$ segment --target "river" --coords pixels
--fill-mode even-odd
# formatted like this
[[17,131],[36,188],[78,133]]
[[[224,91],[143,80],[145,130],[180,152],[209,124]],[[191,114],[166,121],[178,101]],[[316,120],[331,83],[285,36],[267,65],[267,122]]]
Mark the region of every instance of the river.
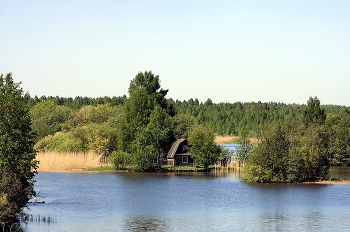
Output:
[[142,174],[138,173],[69,173],[41,172],[36,177],[37,182],[35,187],[39,194],[38,200],[45,200],[45,204],[31,204],[28,213],[33,216],[29,222],[23,225],[24,231],[32,232],[43,231],[139,231],[343,231],[350,230],[350,185],[283,184],[249,184],[241,182],[239,177],[234,173],[215,174],[193,173]]

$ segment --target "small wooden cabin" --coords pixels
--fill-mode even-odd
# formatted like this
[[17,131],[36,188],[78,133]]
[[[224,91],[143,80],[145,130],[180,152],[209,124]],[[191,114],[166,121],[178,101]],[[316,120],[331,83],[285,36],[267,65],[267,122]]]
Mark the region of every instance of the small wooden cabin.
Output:
[[167,165],[174,166],[186,166],[195,167],[195,162],[188,152],[188,144],[186,139],[178,139],[173,142],[173,143],[167,155]]

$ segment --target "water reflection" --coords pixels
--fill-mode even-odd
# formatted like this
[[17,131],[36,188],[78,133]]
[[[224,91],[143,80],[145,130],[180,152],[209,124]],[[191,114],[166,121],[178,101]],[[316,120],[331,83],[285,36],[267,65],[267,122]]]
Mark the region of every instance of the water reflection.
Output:
[[[162,173],[158,174],[132,173],[76,173],[72,174],[62,173],[39,173],[37,179],[36,190],[41,191],[45,199],[46,204],[34,204],[30,206],[32,215],[41,215],[40,217],[33,217],[26,226],[28,232],[49,231],[181,231],[318,231],[341,231],[350,227],[350,210],[350,185],[317,185],[295,184],[252,184],[242,183],[235,173],[187,173]],[[46,217],[42,215],[51,215]]]
[[53,223],[57,223],[57,219],[55,217],[49,216],[43,216],[39,214],[37,215],[27,215],[25,219],[25,222],[35,223],[39,223],[39,224],[41,223],[46,224],[48,225]]
[[331,176],[337,179],[350,180],[350,167],[332,167],[331,170]]
[[142,231],[167,231],[167,227],[168,229],[169,227],[165,222],[155,218],[135,217],[134,217],[129,220],[125,222],[124,226],[123,226],[125,231],[133,231],[137,232]]
[[260,224],[260,228],[257,229],[260,231],[285,231],[289,228],[299,228],[304,231],[320,231],[324,230],[324,221],[325,215],[320,212],[309,212],[311,213],[297,215],[293,215],[278,213],[268,213],[260,214],[258,219],[261,223]]

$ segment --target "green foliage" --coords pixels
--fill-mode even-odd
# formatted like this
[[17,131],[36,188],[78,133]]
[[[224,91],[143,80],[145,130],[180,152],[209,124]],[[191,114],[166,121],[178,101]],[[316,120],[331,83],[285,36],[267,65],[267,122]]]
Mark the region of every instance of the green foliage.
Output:
[[350,118],[345,114],[328,114],[325,123],[324,127],[326,131],[329,141],[328,145],[330,156],[331,161],[331,165],[343,165],[350,166]]
[[[35,149],[41,151],[52,151],[69,152],[86,151],[90,150],[100,153],[108,151],[111,152],[117,149],[117,140],[116,121],[120,112],[119,107],[113,107],[107,103],[108,104],[93,106],[85,106],[75,111],[70,110],[69,117],[61,117],[61,122],[56,124],[51,125],[50,123],[44,124],[49,128],[57,128],[50,134],[40,139],[35,145]],[[52,100],[48,101],[42,101],[32,108],[32,116],[33,124],[39,125],[41,119],[50,114],[51,110],[69,109],[54,104]],[[46,114],[44,109],[48,110]],[[51,113],[54,115],[59,115],[55,113]],[[60,125],[57,127],[52,125]]]
[[155,76],[151,71],[147,71],[143,73],[141,72],[139,72],[131,82],[129,88],[129,95],[131,96],[135,91],[143,89],[144,90],[150,95],[155,93],[159,90],[160,86],[159,75],[157,75]]
[[243,135],[243,136],[238,138],[236,141],[237,145],[236,150],[235,157],[238,161],[240,166],[244,164],[247,159],[253,148],[253,144],[251,144],[249,137],[246,136],[248,135]]
[[215,133],[219,135],[234,135],[241,136],[245,134],[249,134],[253,137],[257,136],[259,130],[264,129],[270,129],[277,124],[282,124],[285,118],[291,117],[297,120],[302,120],[302,113],[305,106],[293,104],[289,105],[281,103],[276,103],[272,102],[268,103],[255,102],[243,103],[239,102],[233,103],[223,103],[215,104],[209,99],[204,103],[199,104],[197,98],[196,101],[189,99],[191,100],[181,102],[176,100],[175,105],[175,109],[180,114],[192,116],[195,120],[195,124],[207,127]]
[[234,152],[233,151],[229,151],[229,149],[223,146],[220,146],[221,151],[220,152],[219,158],[223,158],[227,160],[232,160],[230,159],[234,156]]
[[45,100],[37,104],[31,109],[30,113],[32,121],[32,127],[33,131],[37,134],[37,139],[39,140],[44,137],[55,133],[62,130],[62,125],[71,115],[71,111],[68,107],[62,106],[56,104],[51,100]]
[[312,124],[320,125],[324,123],[326,118],[325,110],[320,108],[320,100],[316,97],[310,97],[308,101],[307,102],[307,106],[303,113],[303,121],[306,126],[310,126]]
[[[60,97],[44,96],[31,98],[29,94],[24,94],[24,99],[31,108],[32,128],[38,134],[36,149],[41,150],[55,149],[80,151],[93,150],[99,152],[110,151],[124,151],[136,158],[137,154],[143,157],[140,150],[144,149],[153,155],[153,150],[157,154],[154,159],[152,157],[153,168],[159,167],[163,157],[160,153],[159,146],[164,150],[166,142],[146,148],[139,149],[136,144],[150,146],[149,144],[155,142],[151,139],[156,133],[150,132],[156,130],[157,126],[152,126],[150,119],[155,108],[159,106],[172,119],[167,123],[166,132],[172,130],[172,138],[188,138],[191,131],[198,125],[209,129],[218,135],[234,135],[242,137],[249,134],[250,137],[259,137],[262,131],[270,131],[277,126],[281,126],[291,144],[294,159],[298,160],[287,165],[290,172],[301,169],[294,163],[301,162],[300,152],[296,147],[302,144],[301,138],[306,132],[306,128],[323,126],[318,136],[322,137],[322,141],[326,140],[326,150],[332,165],[350,165],[350,107],[333,105],[321,105],[317,97],[310,97],[306,105],[277,103],[273,102],[264,103],[258,102],[213,103],[211,99],[207,99],[204,103],[192,98],[187,101],[181,101],[165,98],[168,91],[161,89],[159,77],[150,72],[138,73],[130,84],[129,90],[130,96],[90,98],[86,97],[64,98]],[[236,156],[241,163],[245,163],[249,143],[243,143]],[[159,133],[167,142],[169,137],[168,133]],[[136,169],[135,159],[129,164]],[[166,119],[159,116],[159,120]]]
[[[330,135],[334,135],[330,131],[327,125],[322,125],[322,111],[315,110],[321,114],[312,114],[312,117],[307,116],[309,122],[304,121],[305,125],[304,127],[295,124],[289,125],[287,124],[294,122],[290,120],[285,121],[286,125],[282,128],[278,126],[277,128],[262,134],[260,142],[256,145],[247,160],[247,174],[245,180],[255,182],[292,182],[315,181],[319,179],[323,179],[328,176],[330,164],[330,146],[332,142]],[[338,121],[336,118],[332,117],[328,120],[330,123]],[[311,112],[308,108],[305,112]]]
[[257,182],[287,182],[287,163],[288,159],[289,147],[290,143],[286,136],[285,132],[279,127],[277,128],[271,131],[266,132],[262,135],[261,142],[256,145],[253,151],[249,156],[247,160],[248,169],[247,170],[248,175],[247,180],[252,181],[258,180]]
[[58,132],[53,135],[49,135],[43,138],[37,142],[34,148],[40,151],[48,151],[71,152],[86,151],[90,150],[99,153],[116,150],[116,134],[115,129],[109,127],[106,123],[102,124],[90,123],[90,124],[81,126],[75,128],[70,131],[64,132]]
[[0,78],[0,179],[0,221],[3,223],[11,223],[17,221],[23,209],[27,204],[29,200],[35,193],[33,188],[34,184],[33,178],[36,172],[37,163],[34,159],[36,154],[33,148],[34,142],[34,137],[32,132],[30,116],[26,101],[23,96],[23,92],[18,83],[14,83],[12,77],[12,73],[8,73],[5,77],[1,73]]
[[90,105],[84,106],[81,108],[76,112],[71,120],[71,122],[74,126],[90,124],[91,123],[95,123],[100,124],[106,122],[113,113],[113,108],[108,104],[103,104],[105,105],[100,105],[94,106]]
[[56,96],[57,97],[51,96],[42,96],[40,97],[36,96],[33,98],[29,95],[31,94],[26,93],[24,97],[27,102],[28,106],[31,108],[35,106],[37,104],[43,101],[48,101],[46,100],[52,101],[57,105],[65,106],[76,111],[84,106],[90,105],[94,106],[98,105],[109,104],[113,107],[115,106],[119,106],[123,105],[126,99],[126,95],[121,96],[117,97],[107,97],[109,96],[94,98],[84,97],[78,96],[73,99],[72,97],[67,98]]
[[109,171],[115,171],[115,167],[111,165],[104,165],[106,166],[102,166],[93,168],[88,168],[85,170],[90,171],[96,171],[100,172]]
[[189,115],[181,114],[177,114],[174,118],[173,116],[174,132],[174,137],[180,139],[187,139],[189,136],[190,131],[193,130],[193,129],[195,125],[195,119],[193,116]]
[[84,146],[84,144],[79,138],[75,136],[71,133],[66,133],[58,132],[53,136],[54,140],[51,141],[48,145],[45,150],[64,152],[68,151],[69,152],[75,152],[82,151],[86,150]]
[[217,145],[214,141],[215,136],[214,135],[209,129],[202,127],[197,127],[192,130],[192,131],[189,136],[188,140],[189,144],[189,151],[192,157],[197,160],[198,163],[202,165],[207,169],[210,165],[216,162],[222,153],[222,151],[219,145]]
[[[131,83],[129,89],[130,96],[125,103],[123,110],[118,122],[118,150],[124,154],[131,154],[132,158],[128,159],[130,163],[128,165],[131,169],[142,171],[152,170],[161,166],[165,153],[173,139],[173,130],[171,118],[172,110],[165,97],[167,91],[160,89],[159,77],[152,74],[152,72],[146,72],[144,73],[138,73],[135,78]],[[120,163],[121,166],[126,166],[126,163]],[[117,168],[119,165],[115,161]]]
[[109,163],[110,161],[113,165],[114,164],[115,169],[120,170],[124,170],[128,168],[133,168],[129,165],[131,165],[133,161],[133,158],[129,153],[120,151],[114,151],[110,154],[109,159]]

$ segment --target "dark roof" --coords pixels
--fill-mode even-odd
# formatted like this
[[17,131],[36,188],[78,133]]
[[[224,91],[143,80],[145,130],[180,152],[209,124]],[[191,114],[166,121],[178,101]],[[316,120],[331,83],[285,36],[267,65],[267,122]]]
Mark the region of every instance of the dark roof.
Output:
[[171,146],[170,150],[168,151],[167,158],[174,158],[174,156],[179,146],[182,142],[186,140],[187,139],[178,139],[174,141]]

